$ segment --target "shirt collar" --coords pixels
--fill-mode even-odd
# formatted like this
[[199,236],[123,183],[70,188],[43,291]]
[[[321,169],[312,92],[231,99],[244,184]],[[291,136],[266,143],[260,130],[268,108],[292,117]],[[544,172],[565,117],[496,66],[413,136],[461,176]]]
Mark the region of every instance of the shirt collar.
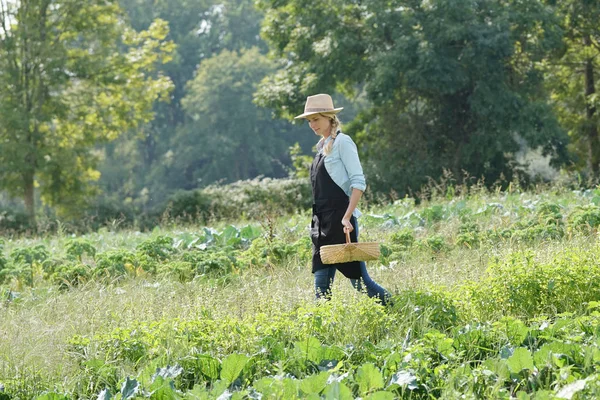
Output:
[[[326,146],[329,141],[332,140],[332,135],[330,135],[324,140],[319,142],[318,147],[317,149],[319,153],[322,153],[322,149]],[[338,129],[337,134],[341,133],[340,132]]]

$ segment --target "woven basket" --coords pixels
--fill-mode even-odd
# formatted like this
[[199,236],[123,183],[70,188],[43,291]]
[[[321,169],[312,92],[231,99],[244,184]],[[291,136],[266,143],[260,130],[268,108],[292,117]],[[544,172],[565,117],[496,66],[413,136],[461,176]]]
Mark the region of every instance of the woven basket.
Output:
[[365,242],[353,243],[351,242],[349,232],[346,232],[346,243],[344,244],[328,245],[320,247],[320,254],[323,264],[333,264],[350,262],[355,261],[366,261],[378,259],[380,254],[379,242]]

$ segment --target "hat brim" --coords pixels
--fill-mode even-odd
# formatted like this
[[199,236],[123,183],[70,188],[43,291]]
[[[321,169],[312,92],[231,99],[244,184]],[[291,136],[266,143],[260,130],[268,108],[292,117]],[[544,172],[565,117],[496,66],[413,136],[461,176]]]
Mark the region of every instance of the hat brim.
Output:
[[296,119],[305,118],[308,116],[318,114],[323,114],[332,113],[336,114],[343,110],[343,107],[339,107],[341,108],[336,108],[331,110],[323,111],[307,112],[302,114],[295,117],[293,118]]

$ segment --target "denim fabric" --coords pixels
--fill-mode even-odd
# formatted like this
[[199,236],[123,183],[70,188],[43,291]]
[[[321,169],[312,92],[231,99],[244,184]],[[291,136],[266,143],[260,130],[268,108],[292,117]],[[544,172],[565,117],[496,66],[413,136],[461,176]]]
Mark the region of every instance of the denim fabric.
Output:
[[[356,290],[363,291],[362,283],[366,287],[367,295],[370,297],[377,297],[381,302],[384,305],[390,301],[391,294],[371,279],[367,271],[365,262],[360,262],[361,275],[361,279],[349,279]],[[335,277],[336,269],[335,265],[330,267],[321,269],[314,272],[316,298],[318,299],[322,298],[329,299],[331,294],[331,287]],[[356,233],[358,237],[358,225],[356,225]]]
[[[379,299],[384,306],[389,301],[390,295],[387,291],[370,278],[366,269],[366,263],[361,261],[360,266],[362,275],[362,279],[349,279],[356,290],[361,291],[363,290],[363,282],[366,289],[368,297],[375,297]],[[329,299],[331,294],[331,287],[335,277],[336,269],[334,266],[318,270],[314,273],[316,298],[318,299],[323,298]]]
[[[359,158],[356,145],[350,137],[339,131],[333,144],[331,153],[326,156],[324,163],[327,171],[334,182],[350,197],[353,187],[364,192],[366,188],[366,182],[361,164]],[[318,149],[320,151],[331,139],[330,135],[321,145]],[[357,217],[362,214],[356,209],[354,215]]]

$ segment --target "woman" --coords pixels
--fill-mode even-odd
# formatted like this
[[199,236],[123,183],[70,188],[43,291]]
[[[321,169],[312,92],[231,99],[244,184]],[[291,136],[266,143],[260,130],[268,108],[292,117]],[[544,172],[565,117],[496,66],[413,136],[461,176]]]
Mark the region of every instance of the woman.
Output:
[[352,241],[357,242],[358,228],[356,218],[361,215],[356,207],[366,187],[365,180],[355,144],[350,137],[341,132],[341,124],[336,114],[344,108],[334,108],[331,97],[325,93],[307,97],[304,113],[295,117],[307,119],[310,127],[321,138],[317,145],[317,153],[310,169],[313,198],[313,214],[311,226],[311,237],[313,244],[312,271],[315,278],[316,298],[329,298],[336,269],[349,278],[356,290],[362,290],[361,280],[365,284],[368,296],[377,298],[385,305],[389,300],[390,294],[370,278],[367,272],[365,262],[352,262],[326,265],[321,262],[320,247],[326,245],[346,243],[345,232],[349,232]]

